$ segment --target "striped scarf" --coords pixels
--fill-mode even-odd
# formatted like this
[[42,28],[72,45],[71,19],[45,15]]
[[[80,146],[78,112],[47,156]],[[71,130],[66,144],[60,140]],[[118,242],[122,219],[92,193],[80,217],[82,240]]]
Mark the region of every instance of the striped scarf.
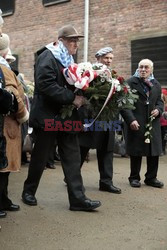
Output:
[[50,50],[55,58],[65,67],[67,67],[73,63],[74,63],[74,61],[72,55],[70,55],[67,49],[61,41],[59,41],[56,45],[56,46],[52,43],[51,43],[47,45],[46,44],[46,48]]
[[[143,85],[142,86],[144,91],[147,96],[149,96],[149,95],[151,88],[155,85],[150,81],[153,80],[155,79],[153,73],[147,78],[148,79],[143,80]],[[140,77],[139,71],[138,68],[133,76],[138,77],[136,78],[140,78]]]

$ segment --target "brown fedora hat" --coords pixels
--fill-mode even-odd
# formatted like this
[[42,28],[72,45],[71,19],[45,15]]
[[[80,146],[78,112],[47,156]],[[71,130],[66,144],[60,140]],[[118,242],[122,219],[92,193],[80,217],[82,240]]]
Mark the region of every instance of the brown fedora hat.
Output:
[[64,26],[58,30],[58,38],[69,37],[69,38],[72,37],[84,37],[84,35],[79,34],[75,28],[71,25],[68,25]]

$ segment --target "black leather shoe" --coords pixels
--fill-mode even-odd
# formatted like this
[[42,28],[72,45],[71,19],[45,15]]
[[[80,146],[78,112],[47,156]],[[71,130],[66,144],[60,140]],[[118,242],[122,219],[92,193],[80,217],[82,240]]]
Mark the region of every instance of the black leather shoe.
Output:
[[48,164],[47,163],[46,168],[52,169],[56,169],[56,166],[53,164]]
[[18,205],[12,204],[9,206],[4,208],[4,210],[9,211],[19,211],[20,210],[20,206]]
[[156,179],[147,180],[147,179],[144,181],[146,185],[154,187],[161,188],[164,186],[164,183],[160,181],[155,178]]
[[7,214],[6,212],[2,211],[0,211],[0,218],[5,218]]
[[100,182],[99,186],[99,190],[101,191],[105,191],[117,194],[121,194],[121,189],[116,187],[112,184],[107,184]]
[[36,197],[28,193],[23,193],[22,196],[22,200],[25,204],[33,206],[36,206],[37,204],[37,199],[35,198]]
[[130,186],[133,187],[137,188],[141,187],[141,184],[139,180],[135,179],[130,181]]
[[73,211],[92,211],[92,210],[96,209],[96,208],[101,206],[101,202],[99,201],[94,201],[89,199],[85,199],[84,201],[79,204],[74,205],[70,205],[70,210]]

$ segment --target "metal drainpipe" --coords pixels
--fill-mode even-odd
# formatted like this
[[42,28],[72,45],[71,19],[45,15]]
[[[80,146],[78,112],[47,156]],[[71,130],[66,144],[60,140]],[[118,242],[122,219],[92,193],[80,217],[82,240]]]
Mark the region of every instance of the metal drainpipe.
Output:
[[87,62],[88,58],[88,42],[89,26],[89,0],[85,0],[85,17],[84,32],[84,62]]

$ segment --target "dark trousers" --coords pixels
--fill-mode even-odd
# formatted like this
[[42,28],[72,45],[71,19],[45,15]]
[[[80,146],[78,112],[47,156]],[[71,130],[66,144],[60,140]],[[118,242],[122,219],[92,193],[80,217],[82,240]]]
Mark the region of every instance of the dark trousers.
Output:
[[[149,180],[153,179],[157,177],[158,167],[159,160],[159,156],[147,156],[147,170],[145,175],[145,179],[148,180]],[[131,170],[130,174],[129,181],[136,179],[136,180],[140,180],[140,173],[142,160],[142,156],[130,156],[130,170]]]
[[78,140],[78,135],[76,134],[60,132],[53,132],[40,130],[36,132],[36,138],[34,147],[32,152],[30,166],[29,164],[28,176],[24,183],[24,188],[23,193],[25,192],[30,194],[35,195],[37,189],[50,152],[51,151],[57,138],[57,142],[62,165],[64,174],[67,182],[67,187],[69,199],[70,204],[74,205],[82,201],[86,198],[84,192],[83,183],[80,171],[80,161],[81,163],[80,154],[80,150]]
[[[111,151],[107,151],[106,149],[102,150],[97,149],[96,151],[98,164],[98,167],[100,175],[100,182],[102,182],[108,184],[112,184],[113,174],[113,152]],[[81,158],[81,168],[83,164],[83,163],[90,148],[88,147],[86,147],[80,146]]]
[[1,173],[0,171],[0,210],[2,210],[8,207],[12,204],[12,202],[8,197],[8,182],[9,174],[10,172]]

